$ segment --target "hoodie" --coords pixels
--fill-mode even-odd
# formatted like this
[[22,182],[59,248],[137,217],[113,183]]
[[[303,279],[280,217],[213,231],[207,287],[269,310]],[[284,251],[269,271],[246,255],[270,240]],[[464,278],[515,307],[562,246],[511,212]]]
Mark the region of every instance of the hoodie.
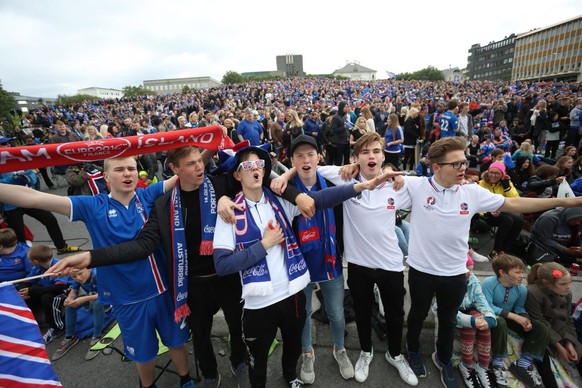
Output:
[[337,113],[333,117],[331,122],[330,131],[330,139],[333,144],[348,144],[349,140],[349,131],[344,122],[344,119],[346,102],[343,101],[339,103]]

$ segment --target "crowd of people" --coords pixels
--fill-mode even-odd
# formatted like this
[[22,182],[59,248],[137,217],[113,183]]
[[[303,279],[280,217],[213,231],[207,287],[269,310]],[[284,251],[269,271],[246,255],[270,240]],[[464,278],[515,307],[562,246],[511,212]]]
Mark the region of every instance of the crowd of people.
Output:
[[[101,336],[103,307],[111,305],[120,326],[126,355],[136,363],[143,386],[153,386],[153,365],[157,352],[156,327],[176,366],[182,386],[192,386],[185,344],[190,330],[205,386],[219,386],[221,381],[210,337],[213,315],[222,307],[231,337],[231,366],[240,386],[265,387],[267,355],[278,328],[283,336],[282,375],[292,388],[315,382],[315,352],[311,342],[311,301],[315,284],[322,290],[334,342],[333,354],[343,378],[366,382],[374,352],[370,335],[374,284],[378,288],[385,317],[388,348],[385,358],[407,384],[414,386],[427,374],[418,337],[435,295],[439,328],[433,360],[445,387],[457,387],[452,351],[458,327],[463,348],[468,347],[457,367],[469,387],[508,386],[508,372],[529,386],[555,386],[548,359],[550,355],[578,364],[580,346],[571,314],[548,307],[545,302],[571,306],[569,265],[581,260],[579,199],[560,195],[564,183],[575,191],[582,158],[578,158],[582,112],[582,89],[579,84],[478,82],[454,83],[421,81],[342,81],[323,79],[297,79],[235,85],[175,95],[145,97],[133,100],[90,101],[66,107],[52,106],[17,118],[15,128],[0,128],[1,146],[12,146],[92,140],[218,125],[239,145],[235,156],[218,155],[189,146],[154,155],[106,160],[103,164],[68,166],[69,176],[86,179],[69,198],[38,191],[37,175],[29,171],[8,172],[0,184],[0,201],[10,208],[61,214],[85,222],[95,249],[45,264],[44,271],[73,272],[75,282],[65,278],[50,286],[52,300],[66,312],[65,323],[52,319],[47,342],[67,331],[54,359],[58,359],[79,342],[74,329],[74,308],[89,302],[96,314],[92,344]],[[522,229],[531,229],[532,239],[556,254],[556,262],[535,265],[528,276],[528,289],[521,285],[525,268],[518,242]],[[347,281],[353,300],[361,352],[353,365],[344,346],[344,260],[347,264]],[[484,257],[468,247],[470,229],[480,220],[496,230],[493,249]],[[9,257],[21,247],[24,252],[10,265],[38,264],[24,248],[26,240],[20,222],[14,238],[0,236],[0,254]],[[519,360],[507,361],[507,327],[526,339]],[[472,261],[491,261],[495,275],[481,285],[470,272]],[[82,189],[94,167],[108,184],[101,192]],[[407,265],[411,304],[404,336],[404,270]],[[398,209],[411,209],[404,239],[396,232]],[[33,273],[29,267],[7,274],[3,259],[0,272],[6,279]],[[81,287],[99,295],[76,303]],[[60,254],[77,251],[54,236]],[[474,340],[480,350],[477,362],[471,357]],[[46,171],[40,171],[48,188],[54,185]],[[384,218],[385,228],[368,221]],[[397,169],[419,176],[400,176]],[[139,272],[141,285],[137,288],[134,277]],[[560,228],[559,240],[550,228]]]

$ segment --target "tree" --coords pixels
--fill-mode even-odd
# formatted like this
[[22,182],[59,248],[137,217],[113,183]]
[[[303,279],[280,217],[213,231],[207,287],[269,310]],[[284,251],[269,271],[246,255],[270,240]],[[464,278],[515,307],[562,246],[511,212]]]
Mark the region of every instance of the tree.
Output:
[[147,95],[157,94],[155,92],[144,87],[140,85],[141,86],[126,86],[122,88],[123,93],[125,98],[132,98]]
[[16,106],[16,101],[13,95],[3,89],[1,82],[0,83],[0,123],[8,122],[12,122],[12,114]]
[[191,91],[190,87],[187,85],[185,85],[182,90],[182,93],[187,93]]
[[60,105],[67,106],[74,105],[83,103],[83,102],[96,99],[96,97],[90,95],[84,94],[79,94],[71,96],[63,95],[58,95],[58,101]]
[[407,72],[398,74],[396,78],[399,80],[424,80],[435,81],[444,80],[443,72],[432,66],[429,66],[425,68],[411,73]]
[[238,73],[234,71],[227,71],[223,77],[221,82],[224,84],[233,84],[245,82],[244,78]]

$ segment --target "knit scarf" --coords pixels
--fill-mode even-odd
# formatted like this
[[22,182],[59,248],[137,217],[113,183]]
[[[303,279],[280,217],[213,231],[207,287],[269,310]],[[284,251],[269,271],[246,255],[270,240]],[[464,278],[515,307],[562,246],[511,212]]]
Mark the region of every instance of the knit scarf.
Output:
[[[173,257],[172,276],[174,287],[174,295],[173,295],[175,306],[174,318],[176,322],[180,322],[184,318],[190,314],[190,310],[187,304],[188,294],[188,286],[187,282],[188,274],[188,261],[187,246],[185,230],[185,221],[182,214],[181,198],[180,193],[180,184],[178,179],[172,189],[170,205],[170,225],[171,229]],[[216,199],[213,185],[205,175],[203,182],[199,190],[201,221],[202,240],[200,246],[200,255],[212,255],[213,251],[212,247],[212,243],[216,221]]]
[[[278,245],[272,248],[283,250],[289,283],[289,293],[294,294],[304,289],[310,281],[310,277],[307,266],[296,241],[290,224],[282,210],[281,205],[275,195],[268,188],[263,189],[266,202],[273,208],[275,219],[282,228],[285,237],[284,246]],[[262,257],[257,263],[240,272],[243,285],[242,294],[243,299],[248,296],[266,296],[273,293],[273,287],[266,257]],[[235,209],[236,225],[236,250],[244,250],[262,239],[262,233],[246,205],[244,196],[241,191],[235,198],[235,203],[243,207],[243,212]]]
[[[308,219],[301,215],[298,218],[298,230],[299,244],[302,252],[309,262],[318,261],[323,257],[325,258],[325,274],[315,273],[310,269],[312,281],[333,280],[337,275],[336,238],[336,229],[334,213],[332,208],[328,208],[316,212],[315,217]],[[327,185],[324,179],[316,172],[317,183],[311,190],[317,190],[317,185],[319,185],[320,191],[326,189]],[[293,181],[294,186],[305,193],[309,192],[299,177],[296,175]]]

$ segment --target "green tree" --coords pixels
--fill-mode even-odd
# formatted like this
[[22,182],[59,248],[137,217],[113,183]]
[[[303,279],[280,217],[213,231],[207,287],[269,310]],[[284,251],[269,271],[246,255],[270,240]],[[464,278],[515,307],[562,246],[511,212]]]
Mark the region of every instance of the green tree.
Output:
[[407,72],[398,74],[396,78],[399,80],[424,80],[435,81],[444,80],[443,72],[432,66],[429,66],[425,68],[411,73]]
[[245,79],[238,73],[234,71],[227,71],[224,75],[221,82],[224,84],[232,84],[241,83],[245,82]]
[[126,86],[122,88],[123,93],[124,97],[129,98],[138,97],[140,96],[156,94],[155,92],[148,89],[140,85],[138,86]]
[[190,87],[187,85],[185,85],[182,90],[182,93],[187,93],[191,91]]
[[58,95],[58,101],[60,105],[67,106],[79,104],[80,104],[86,101],[95,99],[96,97],[90,95],[84,94],[78,94],[76,95],[71,96],[63,95]]
[[0,123],[8,122],[12,122],[12,114],[16,107],[16,101],[13,95],[3,89],[1,82],[0,83]]

